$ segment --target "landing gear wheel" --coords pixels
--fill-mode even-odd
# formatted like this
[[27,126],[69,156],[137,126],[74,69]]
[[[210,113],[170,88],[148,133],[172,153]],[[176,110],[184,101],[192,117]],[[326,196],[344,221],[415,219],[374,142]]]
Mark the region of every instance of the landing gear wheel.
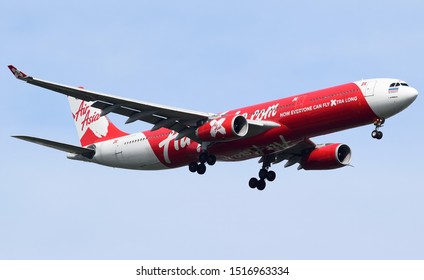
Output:
[[269,154],[271,155],[265,155],[261,158],[259,162],[262,162],[262,166],[258,173],[258,178],[251,178],[249,182],[249,186],[252,188],[256,188],[261,191],[265,189],[266,185],[266,181],[273,182],[276,178],[276,173],[273,171],[269,170],[271,166],[271,164],[275,163],[277,159],[275,155]]
[[380,140],[383,136],[383,134],[379,129],[384,126],[382,125],[385,123],[385,119],[383,118],[379,119],[377,119],[374,123],[375,127],[375,131],[374,129],[371,134],[372,138]]
[[198,164],[196,162],[192,162],[189,164],[189,168],[190,172],[194,172],[193,173],[197,171],[198,169]]
[[257,185],[257,189],[261,191],[265,189],[266,185],[266,183],[264,179],[262,179],[258,181]]
[[275,180],[276,178],[276,173],[273,171],[268,171],[267,174],[266,179],[271,182]]
[[263,180],[263,179],[267,178],[268,170],[267,170],[264,168],[262,168],[259,172],[259,178]]
[[199,175],[203,175],[206,171],[206,165],[203,163],[202,163],[198,165],[197,168],[197,172]]
[[205,163],[208,159],[208,153],[206,152],[202,152],[199,156],[199,162],[201,163]]
[[382,139],[383,135],[383,132],[375,130],[374,130],[371,135],[372,137],[379,140]]
[[211,166],[214,165],[216,162],[216,156],[211,154],[212,155],[208,155],[206,162],[209,163],[207,164]]
[[258,179],[253,177],[253,179],[252,177],[249,181],[249,187],[253,189],[256,188],[257,188],[258,184]]

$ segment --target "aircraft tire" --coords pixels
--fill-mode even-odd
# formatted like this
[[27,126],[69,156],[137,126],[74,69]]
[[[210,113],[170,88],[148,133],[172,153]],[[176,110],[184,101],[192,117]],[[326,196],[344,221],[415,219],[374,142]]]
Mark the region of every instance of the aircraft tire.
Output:
[[199,159],[200,163],[204,163],[207,162],[208,158],[208,154],[207,152],[203,152],[199,155]]
[[210,154],[207,158],[207,161],[205,162],[209,163],[207,164],[211,166],[215,164],[216,162],[216,156],[211,154],[211,156]]
[[258,183],[258,179],[253,177],[249,180],[249,187],[253,189],[257,187]]
[[266,178],[267,180],[271,182],[275,180],[276,178],[276,173],[273,171],[268,171]]
[[264,179],[262,179],[258,181],[257,189],[261,191],[265,189],[266,185],[266,183]]
[[192,162],[189,164],[189,168],[190,172],[194,173],[195,172],[196,172],[198,168],[198,164],[196,162]]
[[263,180],[264,179],[267,177],[268,172],[269,171],[263,168],[261,170],[260,168],[259,174],[259,178]]
[[203,163],[202,163],[198,165],[197,168],[197,172],[200,176],[201,175],[205,174],[206,170],[206,165]]

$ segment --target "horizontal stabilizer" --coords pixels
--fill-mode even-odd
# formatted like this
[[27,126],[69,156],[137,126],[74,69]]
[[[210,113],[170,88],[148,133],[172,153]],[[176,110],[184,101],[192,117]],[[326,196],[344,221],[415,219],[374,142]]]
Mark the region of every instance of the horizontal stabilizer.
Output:
[[94,149],[85,148],[67,144],[39,138],[28,136],[12,136],[12,137],[20,139],[26,141],[41,145],[51,148],[70,153],[72,153],[77,155],[81,155],[90,159],[94,157],[95,151]]

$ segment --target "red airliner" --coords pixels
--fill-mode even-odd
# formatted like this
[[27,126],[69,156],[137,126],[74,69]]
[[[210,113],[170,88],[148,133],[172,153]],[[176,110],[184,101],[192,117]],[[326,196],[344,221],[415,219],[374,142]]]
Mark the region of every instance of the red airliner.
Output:
[[[351,158],[351,150],[348,145],[340,143],[316,145],[309,138],[370,124],[376,126],[370,135],[374,138],[381,139],[383,134],[380,130],[386,119],[404,110],[417,98],[418,92],[402,80],[384,78],[363,80],[228,111],[216,114],[200,112],[123,98],[42,80],[27,75],[10,64],[9,68],[16,78],[37,86],[67,95],[82,147],[28,136],[12,136],[17,138],[67,152],[69,159],[85,161],[113,167],[143,170],[154,170],[174,168],[185,166],[193,173],[204,174],[208,165],[214,165],[216,161],[238,161],[257,158],[262,165],[257,178],[250,178],[249,187],[264,190],[267,181],[275,181],[276,173],[270,169],[271,165],[287,160],[284,167],[299,164],[298,169],[313,170],[323,170],[339,168],[349,165]],[[128,117],[126,123],[141,121],[154,125],[150,130],[132,134],[125,133],[116,127],[107,117],[110,112]]]

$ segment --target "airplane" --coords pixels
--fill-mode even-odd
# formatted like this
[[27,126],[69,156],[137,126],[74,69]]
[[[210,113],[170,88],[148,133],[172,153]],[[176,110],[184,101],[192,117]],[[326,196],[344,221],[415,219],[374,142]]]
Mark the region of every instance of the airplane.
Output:
[[[234,162],[257,158],[262,165],[257,177],[251,178],[248,184],[250,188],[263,191],[267,183],[276,180],[276,173],[270,169],[272,165],[285,161],[284,168],[298,163],[298,169],[311,170],[326,170],[340,168],[351,164],[351,149],[347,144],[339,143],[315,144],[310,138],[370,124],[374,125],[371,136],[379,141],[383,136],[381,129],[386,120],[407,108],[418,97],[418,91],[402,80],[388,78],[366,79],[233,110],[217,113],[206,113],[129,99],[87,90],[82,87],[67,86],[35,78],[10,65],[8,67],[17,79],[67,96],[79,137],[81,146],[72,145],[30,136],[11,136],[13,137],[66,152],[69,159],[95,163],[111,167],[140,170],[160,170],[187,166],[192,173],[205,174],[207,165],[212,166],[218,161],[227,161]],[[126,123],[141,121],[154,125],[150,130],[129,134],[116,127],[107,116],[111,113],[127,116]]]

